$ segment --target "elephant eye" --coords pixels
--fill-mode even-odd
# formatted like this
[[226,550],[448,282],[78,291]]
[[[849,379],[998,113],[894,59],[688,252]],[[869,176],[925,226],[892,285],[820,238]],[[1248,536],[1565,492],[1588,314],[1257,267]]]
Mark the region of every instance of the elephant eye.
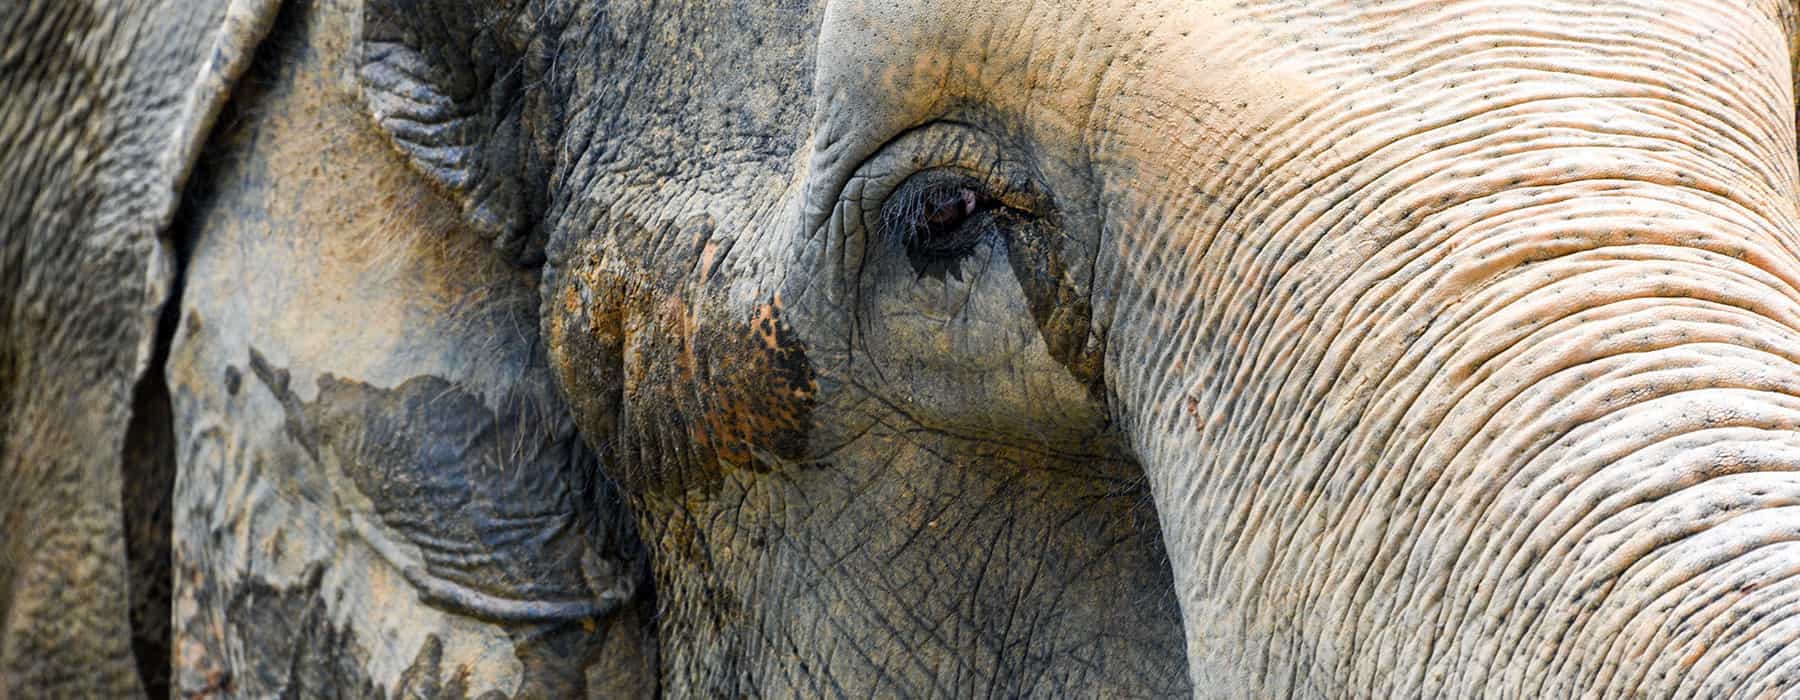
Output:
[[1002,206],[980,184],[965,178],[944,179],[930,178],[925,182],[910,182],[902,186],[883,207],[882,220],[888,234],[897,237],[903,245],[916,272],[922,275],[967,256],[986,238],[993,226],[993,212]]

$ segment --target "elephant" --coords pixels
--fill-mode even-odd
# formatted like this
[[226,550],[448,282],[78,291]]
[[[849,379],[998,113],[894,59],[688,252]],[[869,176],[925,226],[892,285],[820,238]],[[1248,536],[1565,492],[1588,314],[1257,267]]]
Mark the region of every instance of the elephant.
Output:
[[1519,697],[1778,696],[1800,682],[1800,217],[1795,125],[1796,4],[1791,0],[1062,0],[1038,3],[318,0],[88,4],[26,0],[3,47],[6,169],[0,401],[2,685],[22,694],[493,696]]

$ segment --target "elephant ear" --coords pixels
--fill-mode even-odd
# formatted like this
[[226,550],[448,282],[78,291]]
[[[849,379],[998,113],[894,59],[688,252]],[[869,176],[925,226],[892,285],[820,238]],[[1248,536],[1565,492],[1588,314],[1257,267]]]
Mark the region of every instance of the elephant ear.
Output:
[[233,81],[242,72],[275,13],[275,0],[14,0],[0,4],[0,330],[0,487],[0,696],[115,697],[145,692],[133,659],[130,580],[124,504],[154,496],[135,492],[139,473],[166,474],[170,464],[146,465],[125,456],[135,393],[153,357],[158,317],[175,277],[166,231],[175,215],[182,186]]
[[548,106],[525,90],[541,72],[543,51],[531,51],[542,15],[520,0],[369,0],[364,6],[359,77],[367,109],[385,135],[417,171],[457,202],[468,225],[494,241],[496,248],[522,262],[534,262],[542,253],[542,243],[531,234],[532,212],[541,210],[548,153],[554,137]]

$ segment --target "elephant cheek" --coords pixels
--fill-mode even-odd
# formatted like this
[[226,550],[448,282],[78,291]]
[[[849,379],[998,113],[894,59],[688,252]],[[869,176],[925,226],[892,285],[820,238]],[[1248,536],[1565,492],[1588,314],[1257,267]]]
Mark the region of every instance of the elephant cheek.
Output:
[[804,344],[784,317],[779,294],[748,308],[710,293],[718,289],[702,284],[696,294],[684,288],[654,295],[594,266],[564,274],[545,324],[551,357],[586,439],[606,458],[608,471],[629,493],[676,492],[711,485],[731,471],[767,472],[779,463],[804,458],[819,385]]

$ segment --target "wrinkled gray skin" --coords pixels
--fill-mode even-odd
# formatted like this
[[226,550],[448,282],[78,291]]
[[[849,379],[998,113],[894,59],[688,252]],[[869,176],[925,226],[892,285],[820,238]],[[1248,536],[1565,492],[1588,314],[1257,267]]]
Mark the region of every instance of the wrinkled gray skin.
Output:
[[[128,443],[135,391],[152,362],[158,315],[175,276],[166,231],[176,213],[179,192],[232,80],[244,69],[271,16],[267,2],[139,2],[125,6],[104,0],[29,0],[0,4],[0,400],[0,696],[104,697],[140,693],[145,686],[133,661],[133,629],[161,628],[146,635],[146,656],[166,658],[167,557],[157,555],[156,510],[167,505],[168,451],[166,406],[155,407],[156,387],[144,389],[140,421],[161,424]],[[128,585],[128,570],[135,571],[165,582]],[[145,673],[153,688],[167,675],[152,664]],[[128,564],[127,534],[137,551]]]
[[[571,695],[1372,697],[1770,694],[1800,685],[1795,471],[1800,453],[1800,224],[1795,211],[1791,4],[1732,0],[1534,0],[771,4],[325,0],[287,3],[208,149],[179,223],[170,204],[128,220],[148,251],[158,230],[181,242],[186,279],[165,366],[178,475],[172,487],[173,686],[197,694]],[[2,373],[9,419],[79,410],[120,445],[159,294],[154,284],[97,306],[133,342],[109,374],[47,366],[67,386],[118,375],[108,400],[65,409],[23,392],[25,370]],[[96,630],[123,633],[120,504],[108,499],[75,548],[8,537],[9,552],[48,551],[93,571]],[[51,594],[12,582],[4,659],[38,640],[70,640],[43,674],[121,658],[118,642],[30,616]],[[81,451],[9,425],[0,452],[9,479]],[[48,482],[110,488],[131,471],[108,459]],[[43,249],[56,222],[32,218],[5,251]],[[89,338],[52,329],[12,334],[13,344]],[[206,120],[137,125],[190,134]],[[43,216],[7,194],[7,216]],[[180,186],[178,167],[143,175]]]
[[[530,153],[545,142],[525,120],[565,119],[561,102],[525,116],[505,93],[527,74],[507,72],[518,36],[472,36],[487,21],[466,8],[295,1],[284,5],[211,138],[169,236],[184,274],[163,364],[178,475],[170,486],[172,558],[168,683],[181,695],[627,696],[1046,693],[1164,696],[1185,694],[1179,622],[1142,478],[1092,409],[1058,417],[1057,440],[923,429],[880,411],[858,410],[864,439],[789,473],[749,463],[747,451],[808,449],[807,413],[771,403],[766,386],[779,378],[784,401],[817,389],[804,349],[777,309],[760,329],[746,316],[724,330],[745,365],[711,364],[718,405],[681,406],[701,388],[660,381],[664,411],[687,411],[717,433],[681,436],[718,453],[710,466],[693,460],[651,492],[632,493],[634,523],[602,471],[622,479],[675,464],[653,455],[625,456],[607,436],[578,433],[541,335],[543,232],[526,234],[521,212],[561,206],[538,181],[553,164]],[[773,8],[738,17],[740,31],[704,40],[764,53],[778,79],[744,107],[766,122],[793,120],[788,98],[809,81],[809,11]],[[567,30],[641,32],[632,42],[661,42],[646,28],[664,19],[616,7]],[[470,121],[440,132],[404,123],[408,111],[448,104]],[[1085,389],[1047,362],[1032,371],[1057,396],[1085,396]],[[717,534],[694,524],[743,498],[741,528]],[[794,142],[742,144],[763,161],[788,157]],[[654,523],[655,582],[633,530]],[[679,76],[644,74],[670,99]],[[661,509],[685,491],[694,508],[680,514]],[[51,658],[60,669],[81,669],[81,655]],[[413,24],[441,16],[474,23]],[[766,404],[775,423],[755,425]],[[159,584],[154,570],[132,583]]]
[[[469,8],[320,2],[288,4],[213,138],[190,194],[187,273],[168,369],[182,471],[174,489],[175,685],[179,691],[223,687],[246,694],[328,686],[422,687],[410,679],[437,674],[442,695],[570,696],[691,695],[1046,694],[1166,696],[1186,693],[1178,616],[1142,477],[1090,409],[1058,417],[1057,440],[927,429],[868,406],[833,422],[866,435],[829,456],[784,402],[816,389],[803,345],[777,310],[760,329],[749,316],[707,333],[732,347],[714,347],[704,388],[659,367],[645,406],[692,416],[679,438],[718,455],[681,465],[601,433],[577,432],[542,332],[544,232],[516,233],[502,222],[574,204],[523,178],[549,172],[538,123],[578,124],[560,101],[520,115],[510,91],[515,37],[428,34],[472,29],[414,22],[445,15],[488,24]],[[808,14],[775,8],[739,16],[747,25],[704,41],[763,54],[773,80],[738,107],[757,120],[795,121],[788,97],[809,81]],[[656,527],[645,568],[601,471],[617,479],[641,479],[652,469],[677,469],[652,490],[628,491],[637,527]],[[408,122],[441,94],[475,101],[446,108],[471,121],[439,132]],[[656,43],[645,27],[665,20],[613,5],[616,16],[585,18]],[[1044,361],[1031,379],[1059,396],[1087,396],[1063,369]],[[777,470],[744,456],[769,449],[820,453]],[[796,144],[744,142],[765,173]],[[742,520],[727,532],[696,527],[731,510]],[[672,336],[645,361],[681,360]],[[658,91],[681,77],[644,73]],[[652,641],[651,652],[633,652],[623,640]],[[720,107],[739,88],[720,83]],[[672,256],[670,274],[695,267]],[[1035,338],[1020,326],[1004,342]],[[703,233],[695,218],[681,235]]]

